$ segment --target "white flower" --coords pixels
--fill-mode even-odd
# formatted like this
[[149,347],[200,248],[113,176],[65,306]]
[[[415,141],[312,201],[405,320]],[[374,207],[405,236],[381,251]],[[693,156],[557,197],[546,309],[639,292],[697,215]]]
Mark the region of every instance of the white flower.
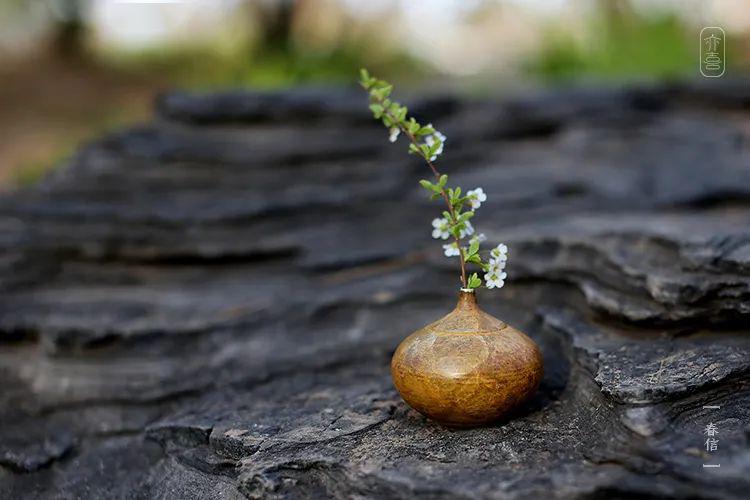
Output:
[[490,271],[485,274],[485,284],[488,289],[498,288],[502,288],[504,285],[504,281],[507,276],[506,272],[496,272],[491,268]]
[[460,253],[459,248],[456,241],[452,242],[452,243],[443,245],[444,253],[445,257],[458,256]]
[[396,142],[397,139],[401,131],[398,127],[391,127],[389,130],[390,133],[389,140],[392,143]]
[[482,202],[486,201],[487,197],[482,188],[478,187],[475,189],[467,192],[467,197],[470,205],[472,209],[476,209],[480,208]]
[[487,240],[487,238],[484,233],[478,233],[473,236],[470,240],[470,244],[474,243],[475,241],[479,243],[481,243]]
[[507,261],[507,245],[501,244],[491,250],[490,255],[489,265],[485,275],[485,283],[488,288],[501,288],[504,284],[507,275],[504,271]]
[[500,260],[491,258],[489,261],[489,266],[488,273],[496,274],[500,274],[504,269],[507,263],[507,259]]
[[491,250],[490,254],[492,259],[499,261],[503,261],[503,262],[507,260],[507,256],[508,248],[506,245],[501,243],[496,247]]
[[450,235],[449,231],[450,227],[449,221],[445,218],[435,218],[432,222],[433,230],[432,237],[436,239],[447,239]]
[[[433,155],[430,159],[430,161],[434,161],[443,151],[444,147],[444,143],[446,139],[445,135],[436,130],[431,134],[424,138],[425,144],[431,147],[436,141],[437,138],[440,142],[440,145]],[[431,124],[427,125],[431,127]]]
[[460,229],[460,238],[463,238],[467,236],[472,236],[470,235],[474,234],[474,229],[470,222],[468,221],[467,221],[463,223],[463,228]]
[[507,257],[508,256],[504,255],[498,258],[494,258],[491,256],[489,260],[489,264],[492,268],[493,267],[497,268],[501,270],[504,269],[507,262]]

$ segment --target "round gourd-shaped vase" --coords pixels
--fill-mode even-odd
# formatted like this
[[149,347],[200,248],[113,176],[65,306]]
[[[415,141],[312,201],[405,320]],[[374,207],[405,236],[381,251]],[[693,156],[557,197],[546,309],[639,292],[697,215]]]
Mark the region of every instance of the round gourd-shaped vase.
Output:
[[420,413],[442,424],[453,427],[467,427],[483,425],[497,420],[529,398],[537,389],[543,374],[543,364],[538,345],[523,333],[479,309],[474,292],[462,289],[455,309],[443,318],[413,333],[400,343],[392,359],[391,371],[394,384],[405,401]]

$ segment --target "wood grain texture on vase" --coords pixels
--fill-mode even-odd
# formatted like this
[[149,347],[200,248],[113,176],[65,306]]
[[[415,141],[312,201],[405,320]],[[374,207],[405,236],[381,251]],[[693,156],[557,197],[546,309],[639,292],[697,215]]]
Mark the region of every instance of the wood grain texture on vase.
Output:
[[444,425],[456,427],[478,426],[496,421],[530,397],[538,387],[543,375],[542,357],[536,344],[523,333],[481,310],[473,292],[461,291],[456,308],[443,318],[413,333],[400,344],[392,358],[391,369],[394,384],[405,401],[422,414]]

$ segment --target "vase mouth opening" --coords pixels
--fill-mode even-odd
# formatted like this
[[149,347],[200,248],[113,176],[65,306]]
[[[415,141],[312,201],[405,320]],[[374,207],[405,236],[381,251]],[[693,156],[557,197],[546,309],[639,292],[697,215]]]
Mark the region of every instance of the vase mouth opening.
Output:
[[460,290],[461,292],[466,293],[474,293],[474,289],[470,288],[465,288],[461,287]]

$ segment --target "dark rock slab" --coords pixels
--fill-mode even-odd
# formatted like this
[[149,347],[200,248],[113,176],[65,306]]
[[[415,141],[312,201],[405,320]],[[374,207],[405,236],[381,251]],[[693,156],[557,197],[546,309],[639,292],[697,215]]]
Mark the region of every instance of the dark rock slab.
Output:
[[654,334],[638,339],[624,337],[625,331],[618,335],[602,326],[593,326],[569,311],[552,309],[542,311],[543,320],[551,327],[569,336],[578,355],[585,357],[579,361],[590,368],[601,391],[620,403],[641,404],[659,402],[665,399],[677,398],[719,385],[730,380],[746,378],[750,372],[750,338],[739,332],[711,332],[703,330],[688,334],[681,332],[678,336]]
[[73,449],[74,441],[72,435],[66,430],[43,428],[36,429],[39,434],[30,436],[19,432],[19,428],[7,427],[3,429],[3,448],[0,452],[0,464],[16,472],[24,473],[36,471],[51,464],[53,461],[61,458]]
[[[750,405],[750,145],[747,82],[563,88],[502,101],[438,96],[415,100],[410,109],[448,133],[447,152],[438,165],[466,189],[481,185],[490,197],[474,220],[490,241],[510,244],[509,283],[502,291],[479,296],[486,310],[527,332],[541,345],[546,374],[535,397],[513,415],[489,428],[458,431],[439,427],[407,407],[392,387],[388,370],[390,355],[405,335],[448,312],[455,300],[456,268],[430,237],[430,221],[439,211],[416,185],[430,171],[388,141],[366,112],[364,97],[353,89],[306,89],[280,92],[172,93],[159,98],[155,122],[114,133],[82,147],[68,163],[38,185],[0,199],[0,498],[743,498],[750,487],[749,409]],[[706,451],[704,427],[712,422],[719,429],[717,451]]]

